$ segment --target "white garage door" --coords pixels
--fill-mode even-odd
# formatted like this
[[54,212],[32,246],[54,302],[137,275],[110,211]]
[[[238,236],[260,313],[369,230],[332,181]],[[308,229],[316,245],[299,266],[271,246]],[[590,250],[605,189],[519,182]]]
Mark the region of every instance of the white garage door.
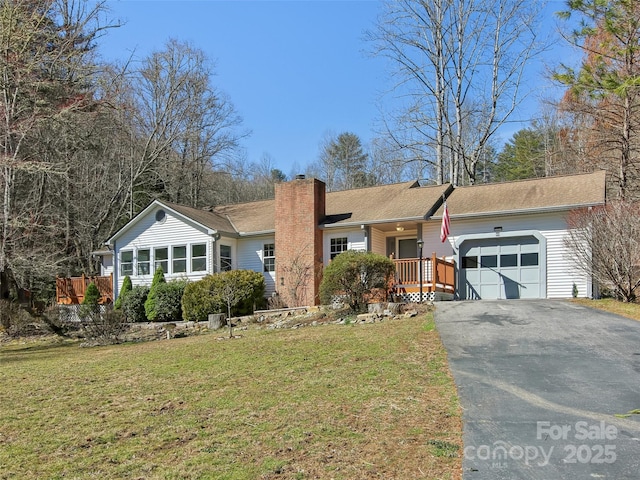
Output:
[[542,291],[542,285],[540,261],[541,257],[539,240],[532,235],[522,237],[478,239],[465,241],[460,247],[460,286],[459,290],[461,299],[505,299],[528,298],[542,298],[547,293]]

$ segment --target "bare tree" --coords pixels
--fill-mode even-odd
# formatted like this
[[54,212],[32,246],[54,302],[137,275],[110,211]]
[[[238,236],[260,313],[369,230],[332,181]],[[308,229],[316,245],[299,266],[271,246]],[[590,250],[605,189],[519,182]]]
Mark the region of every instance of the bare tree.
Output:
[[573,256],[576,266],[587,275],[592,276],[603,288],[612,290],[616,298],[629,302],[636,298],[636,291],[640,284],[640,205],[619,200],[612,200],[605,206],[575,211],[568,218],[569,234],[565,241],[568,249]]
[[403,109],[393,115],[386,128],[398,147],[411,152],[412,160],[432,164],[436,183],[451,182],[458,185],[466,176],[470,184],[475,182],[477,167],[497,130],[508,120],[524,97],[523,76],[529,62],[543,50],[538,41],[538,16],[544,4],[524,0],[399,0],[387,2],[376,32],[368,35],[377,47],[376,52],[390,58],[396,66],[394,92],[407,99]]
[[92,86],[97,66],[92,54],[96,41],[111,25],[103,21],[104,1],[94,2],[67,0],[50,0],[38,2],[28,0],[0,1],[0,111],[1,115],[0,136],[0,181],[3,199],[0,215],[0,289],[2,298],[8,298],[11,285],[18,290],[33,287],[33,280],[42,274],[49,275],[56,270],[60,245],[58,236],[59,216],[45,193],[49,184],[65,177],[69,173],[50,159],[39,155],[40,150],[34,146],[39,135],[57,119],[78,113],[90,111],[96,103]]
[[[230,101],[212,85],[213,67],[202,51],[188,44],[170,40],[162,51],[155,52],[145,59],[133,79],[132,118],[135,135],[141,140],[133,152],[131,168],[131,190],[162,194],[171,200],[195,206],[202,206],[201,197],[208,171],[220,169],[225,170],[225,164],[233,159],[239,140],[248,133],[235,130],[242,122]],[[130,215],[134,214],[148,201],[148,197],[139,199],[131,195]]]

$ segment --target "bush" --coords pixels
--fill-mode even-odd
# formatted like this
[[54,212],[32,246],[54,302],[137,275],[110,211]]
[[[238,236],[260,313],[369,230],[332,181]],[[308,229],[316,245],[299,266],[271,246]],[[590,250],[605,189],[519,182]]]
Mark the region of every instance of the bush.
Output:
[[131,291],[133,286],[131,279],[128,275],[124,278],[122,287],[116,300],[114,306],[115,309],[119,309],[122,307],[122,303],[127,294]]
[[120,343],[127,328],[123,312],[114,310],[111,305],[103,307],[103,312],[99,309],[91,313],[83,319],[83,327],[85,339],[95,345],[104,345]]
[[145,286],[135,286],[126,296],[123,300],[122,307],[125,317],[130,322],[143,322],[147,321],[145,309],[145,303],[147,299],[149,291],[149,287]]
[[99,312],[99,306],[100,294],[99,290],[95,284],[92,281],[87,287],[83,301],[81,306],[79,310],[79,317],[84,318]]
[[182,321],[182,298],[187,284],[187,280],[179,280],[157,285],[155,292],[154,309],[155,314],[154,321],[168,322],[177,321]]
[[353,311],[357,311],[364,307],[366,295],[371,294],[372,290],[380,288],[386,289],[395,270],[394,263],[387,257],[369,252],[348,250],[335,257],[325,269],[320,287],[320,297],[322,302],[326,304],[331,303],[334,296],[339,295],[343,296]]
[[231,284],[238,289],[240,299],[234,306],[232,310],[232,315],[240,315],[252,313],[256,304],[262,304],[264,300],[265,285],[262,273],[249,270],[234,270],[212,275],[208,275],[201,280],[187,284],[182,300],[183,318],[187,321],[206,321],[209,313],[227,313],[227,305],[222,296],[224,287]]
[[28,312],[17,303],[7,300],[0,300],[0,332],[3,332],[11,337],[18,337],[22,335],[27,335],[32,333],[34,320]]
[[149,292],[144,307],[145,307],[146,317],[149,321],[158,321],[158,315],[156,301],[156,294],[157,290],[160,285],[166,284],[166,282],[162,268],[158,267],[155,272]]
[[262,306],[266,301],[264,297],[266,288],[263,274],[250,270],[232,270],[221,274],[223,287],[230,283],[238,287],[240,300],[232,311],[232,315],[251,315],[258,305]]

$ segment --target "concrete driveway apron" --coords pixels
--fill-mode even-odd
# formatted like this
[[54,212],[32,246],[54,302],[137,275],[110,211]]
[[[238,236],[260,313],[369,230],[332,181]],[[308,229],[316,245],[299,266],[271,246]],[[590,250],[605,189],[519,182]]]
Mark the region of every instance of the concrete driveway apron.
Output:
[[618,416],[640,408],[640,322],[562,301],[539,300],[440,302],[436,308],[436,323],[449,357],[450,366],[457,386],[463,411],[464,441],[463,480],[516,479],[640,479],[640,415]]

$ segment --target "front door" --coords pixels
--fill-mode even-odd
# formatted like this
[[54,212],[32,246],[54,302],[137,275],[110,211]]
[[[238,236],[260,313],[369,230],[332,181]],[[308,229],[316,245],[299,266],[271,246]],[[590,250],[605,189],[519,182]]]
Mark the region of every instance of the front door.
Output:
[[409,258],[417,258],[417,238],[407,238],[405,239],[398,239],[398,258],[402,259]]

